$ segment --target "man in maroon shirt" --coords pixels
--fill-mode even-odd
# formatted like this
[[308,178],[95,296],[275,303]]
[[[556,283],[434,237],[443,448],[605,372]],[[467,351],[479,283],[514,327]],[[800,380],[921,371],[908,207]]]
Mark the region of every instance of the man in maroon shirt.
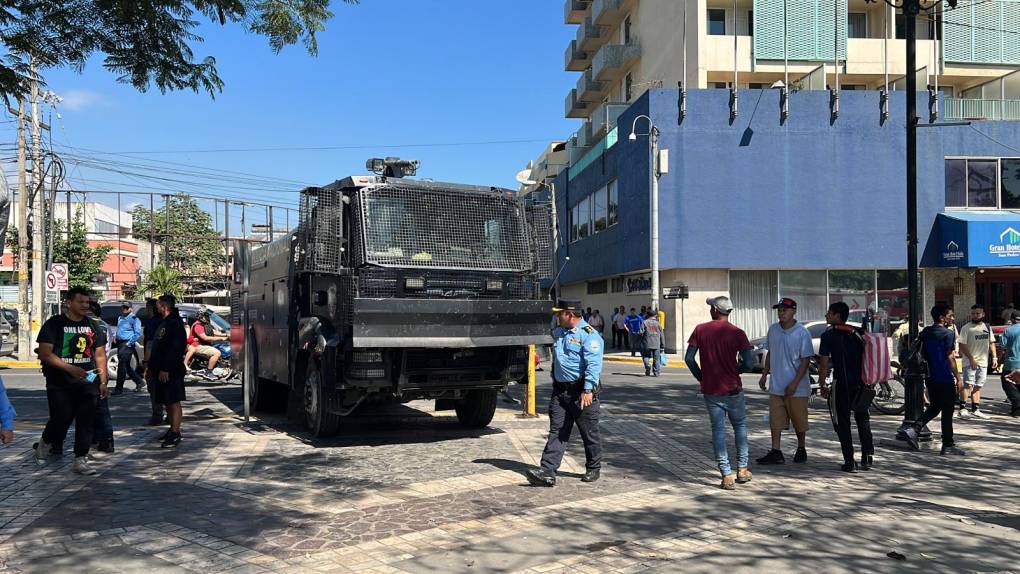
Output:
[[[735,483],[745,483],[751,481],[751,473],[748,467],[748,450],[745,396],[742,391],[741,372],[749,372],[753,365],[752,347],[744,331],[729,322],[729,316],[734,307],[728,297],[720,296],[707,299],[712,321],[698,325],[689,339],[685,360],[690,371],[699,382],[712,425],[713,447],[722,478],[721,489],[735,490]],[[733,474],[726,445],[725,424],[727,417],[734,430],[736,447],[738,452],[738,473]],[[701,364],[697,363],[699,353]]]

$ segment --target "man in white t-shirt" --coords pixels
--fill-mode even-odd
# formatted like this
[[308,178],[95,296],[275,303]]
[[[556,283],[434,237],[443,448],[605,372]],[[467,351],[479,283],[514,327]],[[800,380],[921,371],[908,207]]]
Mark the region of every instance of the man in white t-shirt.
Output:
[[782,298],[773,308],[777,310],[778,322],[771,325],[767,335],[768,352],[759,384],[763,391],[769,381],[769,412],[772,443],[771,450],[764,456],[756,460],[758,464],[784,464],[785,460],[781,447],[781,434],[792,422],[798,442],[794,463],[806,463],[807,457],[805,443],[808,426],[808,402],[810,395],[810,381],[808,373],[811,358],[814,353],[810,334],[805,327],[795,320],[797,304],[792,298]]
[[995,337],[985,318],[985,311],[982,305],[976,304],[971,307],[971,320],[960,329],[959,344],[960,354],[963,358],[963,387],[960,393],[959,410],[958,416],[966,419],[969,415],[966,405],[969,397],[972,402],[972,413],[975,418],[988,418],[980,409],[980,394],[986,379],[989,362],[994,369],[997,365],[997,358],[995,348]]
[[618,349],[629,348],[628,335],[625,322],[626,316],[626,311],[624,306],[620,306],[616,311],[612,317],[614,332],[613,348]]

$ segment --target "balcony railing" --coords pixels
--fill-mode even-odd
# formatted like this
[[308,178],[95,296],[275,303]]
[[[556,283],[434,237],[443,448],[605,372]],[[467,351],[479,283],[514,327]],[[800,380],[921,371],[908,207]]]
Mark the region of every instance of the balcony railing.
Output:
[[635,39],[628,44],[608,44],[601,47],[596,54],[592,61],[592,67],[594,78],[600,81],[612,81],[621,78],[628,67],[641,58],[641,48]]
[[604,82],[593,80],[592,69],[587,69],[580,77],[576,85],[577,98],[583,101],[594,102],[599,100],[601,93],[607,88]]
[[610,27],[618,24],[623,15],[621,8],[625,0],[594,0],[592,7],[592,19],[597,25]]
[[594,52],[598,47],[604,38],[602,28],[593,24],[591,16],[585,18],[578,28],[576,38],[578,48],[588,51]]
[[565,0],[564,11],[564,19],[566,24],[578,24],[582,23],[587,15],[587,11],[590,6],[591,0]]
[[590,112],[592,104],[579,100],[577,96],[577,89],[571,89],[566,98],[565,103],[565,116],[569,118],[587,118]]
[[592,127],[592,133],[594,137],[598,137],[616,127],[619,116],[629,107],[629,104],[623,103],[604,103],[597,107],[591,117]]
[[997,120],[1020,121],[1020,100],[963,99],[957,98],[944,98],[944,114],[945,119],[974,120]]
[[588,68],[591,63],[586,52],[578,49],[577,40],[571,40],[565,52],[565,69],[568,71],[582,71]]

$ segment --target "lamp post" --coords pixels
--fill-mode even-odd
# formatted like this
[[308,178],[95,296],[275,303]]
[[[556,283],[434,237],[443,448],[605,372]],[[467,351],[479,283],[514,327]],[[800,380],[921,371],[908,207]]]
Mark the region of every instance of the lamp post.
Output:
[[660,133],[658,128],[653,124],[651,118],[647,115],[641,114],[633,120],[631,133],[628,138],[631,142],[637,141],[636,126],[637,122],[643,118],[647,120],[649,125],[649,134],[640,134],[649,136],[649,148],[651,200],[651,234],[650,247],[652,295],[651,302],[652,310],[657,314],[659,310],[659,298],[660,294],[659,281],[659,259],[658,188],[659,178],[663,172],[659,163],[659,155],[658,142]]
[[[917,130],[918,120],[916,106],[916,18],[922,12],[932,12],[943,4],[940,0],[883,0],[895,9],[901,9],[904,16],[906,51],[906,139],[907,238],[909,342],[913,342],[918,335],[918,322],[922,316],[918,276],[917,191]],[[901,440],[905,439],[904,430],[920,418],[923,410],[923,374],[909,371],[905,375],[905,416],[896,437]],[[946,0],[950,7],[955,8],[958,0]],[[867,3],[875,3],[879,0],[866,0]]]

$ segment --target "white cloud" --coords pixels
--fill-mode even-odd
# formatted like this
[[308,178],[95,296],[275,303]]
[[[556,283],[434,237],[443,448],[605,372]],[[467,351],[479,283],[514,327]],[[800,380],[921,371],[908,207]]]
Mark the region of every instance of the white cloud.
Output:
[[59,94],[62,99],[60,106],[64,109],[71,111],[80,111],[88,108],[107,105],[108,101],[104,95],[99,93],[86,90],[79,90],[75,89]]

